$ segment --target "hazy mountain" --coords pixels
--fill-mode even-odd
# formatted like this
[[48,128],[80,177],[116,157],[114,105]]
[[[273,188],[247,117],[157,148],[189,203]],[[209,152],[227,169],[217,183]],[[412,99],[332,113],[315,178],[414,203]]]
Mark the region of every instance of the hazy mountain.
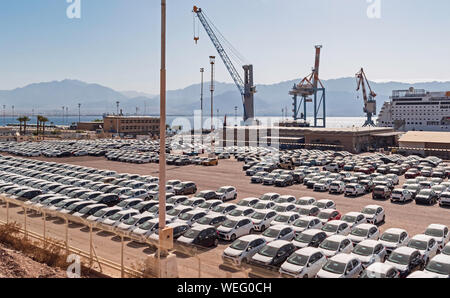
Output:
[[[136,91],[127,91],[119,92],[107,87],[96,84],[90,84],[75,80],[58,81],[32,84],[24,87],[6,91],[0,91],[0,104],[6,104],[9,110],[13,104],[17,112],[30,112],[33,108],[35,112],[48,113],[59,113],[62,106],[67,106],[72,113],[78,110],[78,103],[82,103],[82,113],[97,114],[116,111],[116,101],[120,101],[120,107],[124,113],[135,114],[137,106],[139,115],[145,113],[154,115],[159,113],[159,97]],[[349,77],[322,81],[327,91],[326,96],[327,104],[326,108],[328,116],[362,116],[363,105],[360,92],[356,92],[356,79]],[[298,80],[292,80],[269,85],[257,85],[257,92],[255,96],[255,107],[257,115],[281,115],[282,108],[287,107],[290,111],[292,107],[292,100],[288,92]],[[200,84],[195,84],[182,89],[167,91],[167,113],[174,115],[192,115],[195,110],[200,110]],[[234,116],[236,105],[238,109],[238,115],[242,115],[242,98],[234,84],[217,82],[215,87],[214,100],[214,114],[218,108],[221,115],[226,114],[230,116]],[[445,91],[450,90],[450,82],[428,82],[412,84],[393,82],[387,82],[379,83],[371,82],[372,89],[378,94],[377,99],[379,109],[384,101],[388,100],[393,90],[397,89],[420,88],[430,91]],[[204,115],[210,115],[210,99],[209,84],[204,84]]]

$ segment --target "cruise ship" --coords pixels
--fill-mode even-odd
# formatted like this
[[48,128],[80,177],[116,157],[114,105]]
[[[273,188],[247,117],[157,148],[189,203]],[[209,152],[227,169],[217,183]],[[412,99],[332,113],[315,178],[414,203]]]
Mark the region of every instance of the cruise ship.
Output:
[[417,131],[450,131],[450,91],[444,92],[429,92],[422,89],[417,89],[411,88],[408,90],[394,90],[389,102],[385,102],[380,111],[377,121],[377,126],[382,127],[393,127],[397,130],[404,131],[416,130]]

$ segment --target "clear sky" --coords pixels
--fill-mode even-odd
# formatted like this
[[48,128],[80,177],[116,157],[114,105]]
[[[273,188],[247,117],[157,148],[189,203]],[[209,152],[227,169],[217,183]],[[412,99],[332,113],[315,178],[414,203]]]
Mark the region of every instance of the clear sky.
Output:
[[[450,0],[371,0],[381,2],[381,18],[369,18],[367,14],[368,0],[168,0],[168,65],[168,89],[182,88],[200,80],[199,67],[209,68],[208,55],[218,55],[202,27],[198,46],[193,42],[193,21],[192,6],[196,4],[203,9],[228,40],[254,65],[256,84],[268,84],[302,77],[309,73],[313,65],[315,44],[323,44],[321,71],[322,79],[353,76],[362,65],[371,80],[380,81],[394,80],[410,82],[428,80],[450,80],[450,17]],[[67,0],[1,0],[0,5],[0,89],[11,89],[35,82],[61,80],[66,78],[101,84],[119,90],[134,90],[157,94],[159,88],[160,0],[81,0],[81,19],[68,19],[66,15]],[[222,62],[218,60],[216,80],[232,82]]]

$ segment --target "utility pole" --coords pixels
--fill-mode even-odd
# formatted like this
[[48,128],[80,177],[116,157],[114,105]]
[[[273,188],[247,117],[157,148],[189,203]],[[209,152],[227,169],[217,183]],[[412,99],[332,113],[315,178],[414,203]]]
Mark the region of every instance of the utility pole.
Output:
[[201,143],[203,146],[203,92],[204,74],[204,68],[200,68],[201,76],[201,96],[200,100],[201,104]]
[[69,117],[68,109],[67,105],[66,107],[66,118],[67,124],[69,124],[68,115]]
[[159,206],[159,254],[161,254],[161,247],[163,240],[163,235],[162,231],[164,230],[166,221],[166,156],[165,152],[166,138],[166,0],[161,0],[161,59],[160,82],[160,135],[159,170],[159,188],[158,192]]
[[65,124],[64,117],[65,113],[64,115],[65,108],[66,107],[62,106],[62,124],[64,125]]
[[13,120],[11,121],[14,121],[14,108],[15,108],[13,104],[12,106],[12,118]]
[[6,105],[3,105],[3,122],[4,126],[6,126],[5,113],[6,109]]
[[235,126],[239,126],[236,124],[238,123],[237,120],[237,112],[238,108],[239,107],[235,106]]
[[215,56],[210,56],[211,72],[211,83],[210,87],[211,97],[211,153],[214,154],[215,148],[214,150],[214,146],[213,129],[214,129],[213,122],[213,108],[214,88],[214,72]]
[[81,103],[78,103],[79,117],[79,122],[81,122]]
[[118,136],[119,134],[119,108],[120,102],[118,101],[116,101],[117,113],[116,121],[117,129],[116,129]]

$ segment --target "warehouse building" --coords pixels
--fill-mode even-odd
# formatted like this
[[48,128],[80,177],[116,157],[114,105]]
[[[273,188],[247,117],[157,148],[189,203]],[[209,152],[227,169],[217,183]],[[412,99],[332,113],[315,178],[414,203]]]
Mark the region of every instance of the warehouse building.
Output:
[[156,117],[141,116],[105,115],[103,123],[103,129],[105,133],[114,133],[127,136],[147,135],[152,136],[158,136],[160,127],[160,119]]
[[403,151],[412,154],[417,154],[425,156],[432,155],[440,157],[444,159],[450,159],[450,132],[442,132],[420,131],[409,131],[400,137],[399,142],[399,148],[396,148],[401,152]]

